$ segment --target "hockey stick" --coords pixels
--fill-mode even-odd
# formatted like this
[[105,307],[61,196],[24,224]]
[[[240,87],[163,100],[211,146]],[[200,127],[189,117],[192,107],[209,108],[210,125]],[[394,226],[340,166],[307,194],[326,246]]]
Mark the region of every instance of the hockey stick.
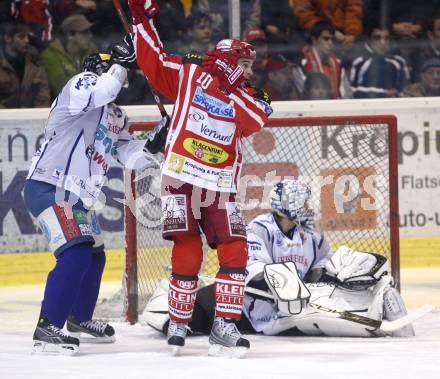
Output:
[[[394,321],[382,320],[378,320],[364,316],[348,311],[340,311],[332,309],[313,303],[308,303],[307,306],[317,312],[325,313],[341,319],[370,327],[375,330],[379,329],[387,333],[397,330],[415,321],[429,313],[435,309],[435,306],[429,304],[425,305]],[[268,292],[251,287],[245,286],[245,292],[270,299],[275,300],[274,296]],[[207,276],[199,275],[199,278],[210,284],[214,282],[215,279]]]
[[[121,4],[119,0],[113,0],[113,4],[117,12],[124,29],[124,31],[128,34],[133,34],[133,31],[127,19]],[[163,105],[157,92],[151,85],[147,79],[146,80],[148,85],[160,112],[162,117],[164,117],[168,116],[168,115]]]
[[429,304],[423,306],[400,318],[393,321],[383,320],[378,320],[363,316],[347,311],[339,311],[327,308],[313,303],[309,303],[308,306],[317,311],[333,315],[338,318],[353,322],[374,328],[374,330],[380,329],[381,330],[388,333],[399,329],[415,321],[429,313],[435,309],[435,306]]

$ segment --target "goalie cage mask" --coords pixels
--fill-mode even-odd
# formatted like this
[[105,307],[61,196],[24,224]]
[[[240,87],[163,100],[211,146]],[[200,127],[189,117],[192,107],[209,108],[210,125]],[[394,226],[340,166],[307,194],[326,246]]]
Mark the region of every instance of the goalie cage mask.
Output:
[[97,53],[88,56],[84,61],[83,66],[83,71],[93,72],[99,76],[103,73],[108,71],[112,64],[112,58],[111,54],[101,53]]
[[311,211],[308,207],[307,203],[311,195],[310,187],[306,184],[298,180],[294,179],[295,180],[284,180],[276,184],[273,188],[270,195],[271,201],[271,207],[274,212],[279,215],[288,217],[292,221],[300,221],[310,216]]

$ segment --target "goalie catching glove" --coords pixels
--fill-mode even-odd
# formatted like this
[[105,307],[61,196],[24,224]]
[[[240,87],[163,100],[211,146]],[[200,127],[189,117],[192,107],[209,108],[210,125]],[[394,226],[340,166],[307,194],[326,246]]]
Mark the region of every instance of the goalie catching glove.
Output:
[[144,147],[144,151],[146,154],[150,153],[155,154],[159,152],[164,152],[168,132],[168,128],[170,123],[170,116],[166,115],[162,117],[160,122],[149,134],[146,142]]
[[301,313],[302,309],[308,302],[311,295],[308,289],[298,275],[295,263],[293,261],[284,263],[266,264],[264,267],[264,278],[269,288],[275,299],[281,316],[288,316]]
[[326,271],[326,275],[330,277],[340,285],[349,289],[363,289],[377,283],[380,278],[388,271],[388,263],[387,258],[378,254],[363,252],[357,252],[346,246],[340,246],[327,263],[325,267]]

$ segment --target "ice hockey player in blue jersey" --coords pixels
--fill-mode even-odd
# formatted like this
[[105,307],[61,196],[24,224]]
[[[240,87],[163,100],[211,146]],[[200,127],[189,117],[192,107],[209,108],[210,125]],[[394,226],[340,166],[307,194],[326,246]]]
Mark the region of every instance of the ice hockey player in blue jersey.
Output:
[[[71,78],[53,102],[45,129],[45,140],[33,158],[24,190],[25,204],[36,220],[56,258],[56,265],[48,275],[40,314],[33,337],[33,353],[75,354],[78,350],[80,342],[108,343],[115,341],[114,330],[110,325],[92,318],[97,299],[106,258],[100,229],[94,209],[106,202],[102,190],[110,163],[116,160],[132,170],[150,165],[156,153],[163,151],[167,133],[167,119],[163,118],[160,124],[147,140],[134,140],[128,132],[127,116],[123,110],[113,103],[122,87],[127,85],[127,69],[133,65],[136,59],[135,52],[131,39],[127,36],[124,41],[113,46],[111,54],[94,54],[85,59],[82,72]],[[65,324],[69,334],[62,331]]]

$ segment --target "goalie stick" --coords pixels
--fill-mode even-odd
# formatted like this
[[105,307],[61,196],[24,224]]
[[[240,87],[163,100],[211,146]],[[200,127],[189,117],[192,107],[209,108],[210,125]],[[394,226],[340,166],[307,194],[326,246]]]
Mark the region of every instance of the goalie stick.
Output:
[[309,303],[308,306],[316,311],[330,314],[338,318],[357,323],[374,328],[374,330],[379,329],[387,333],[395,331],[415,321],[429,313],[435,309],[435,306],[428,304],[423,306],[400,318],[393,321],[383,320],[378,320],[363,316],[347,311],[339,311],[321,306],[313,303]]
[[[121,4],[119,0],[113,0],[113,4],[117,12],[124,29],[124,31],[128,34],[132,35],[133,31],[130,26],[127,19]],[[162,117],[164,117],[168,116],[164,106],[161,101],[159,95],[156,90],[152,87],[147,78],[145,78],[156,103],[160,112]]]
[[[434,305],[428,304],[423,306],[400,318],[393,321],[383,320],[378,320],[364,316],[348,311],[340,311],[312,303],[308,303],[307,306],[317,312],[325,313],[331,316],[370,327],[375,330],[379,329],[384,332],[389,333],[399,329],[415,321],[436,309]],[[251,287],[245,286],[245,292],[270,299],[275,300],[273,295],[265,291]],[[214,278],[206,276],[199,275],[199,278],[206,282],[211,284],[214,283]]]

